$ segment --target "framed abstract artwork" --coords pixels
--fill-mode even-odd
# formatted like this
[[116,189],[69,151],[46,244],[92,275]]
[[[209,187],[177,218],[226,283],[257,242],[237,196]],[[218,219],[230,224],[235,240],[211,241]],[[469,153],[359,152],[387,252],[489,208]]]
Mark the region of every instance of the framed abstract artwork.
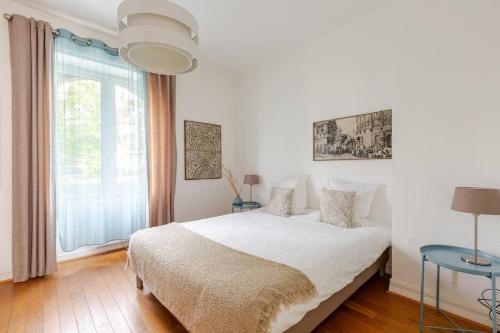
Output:
[[341,118],[316,122],[313,125],[313,161],[346,160],[387,159],[392,159],[392,110],[381,111]]
[[221,155],[222,155],[221,146],[221,125],[204,123],[186,120],[184,123],[185,153],[185,180],[217,179],[222,178]]

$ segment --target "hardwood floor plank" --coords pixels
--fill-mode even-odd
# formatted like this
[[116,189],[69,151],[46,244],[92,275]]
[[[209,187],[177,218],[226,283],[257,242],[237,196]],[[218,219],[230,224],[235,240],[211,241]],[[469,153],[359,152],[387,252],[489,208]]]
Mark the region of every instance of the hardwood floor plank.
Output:
[[99,298],[90,278],[89,270],[84,270],[81,275],[82,279],[81,278],[82,289],[84,293],[86,301],[90,310],[91,315],[96,328],[110,325],[110,323],[103,306]]
[[114,300],[118,305],[122,313],[133,332],[138,333],[147,332],[149,331],[144,323],[142,319],[135,309],[130,303],[127,297],[123,293],[117,284],[115,278],[109,268],[109,266],[102,266],[98,268],[98,269],[109,290],[110,290]]
[[44,333],[60,333],[61,331],[60,326],[59,309],[58,305],[57,294],[56,280],[54,277],[50,277],[45,280],[43,294],[43,317]]
[[79,275],[83,269],[84,268],[79,268],[79,269],[67,275],[68,287],[69,293],[72,294],[81,292],[80,275]]
[[[124,268],[126,260],[126,251],[114,252],[61,264],[59,272],[52,277],[32,280],[28,282],[14,285],[10,283],[0,285],[0,333],[9,332],[37,332],[42,330],[46,333],[75,333],[79,332],[120,333],[142,332],[163,333],[186,333],[185,329],[168,310],[163,307],[147,288],[138,291],[135,287],[135,276],[133,272]],[[326,319],[314,332],[319,333],[418,333],[419,303],[387,293],[388,279],[375,276],[357,291],[349,300]],[[448,321],[431,309],[426,308],[426,323],[448,327]],[[484,330],[483,326],[472,324],[466,320],[456,319],[459,325],[476,330]],[[436,332],[427,329],[426,333]]]
[[109,270],[109,266],[107,266],[100,269],[100,273],[109,289],[110,290],[115,301],[118,305],[123,315],[127,321],[133,332],[142,332],[147,330],[147,329],[140,316],[135,309],[130,303],[119,287],[113,275]]
[[342,308],[335,312],[337,320],[329,320],[325,323],[321,325],[322,329],[328,332],[352,332],[352,327],[357,327],[358,332],[369,333],[380,333],[384,332],[373,325],[357,320],[357,316],[352,316],[350,313],[345,311],[345,308]]
[[[97,329],[97,333],[114,333],[114,331],[111,325],[112,324],[107,324],[109,325],[102,326]],[[118,333],[120,333],[119,331]]]
[[83,291],[82,284],[84,268],[82,268],[75,272],[68,277],[69,290],[71,294],[71,298],[73,305],[74,312],[79,332],[82,333],[95,333],[96,331],[90,310],[86,299]]
[[78,332],[83,333],[95,333],[96,331],[93,321],[84,296],[83,292],[77,292],[71,294],[71,298],[73,303],[74,310],[78,328]]
[[350,322],[355,324],[357,326],[365,325],[369,325],[371,328],[380,332],[406,332],[410,333],[416,330],[418,331],[418,325],[410,325],[397,321],[392,321],[382,317],[378,314],[373,318],[361,315],[357,311],[343,305],[340,310],[346,315],[351,318]]
[[26,320],[26,333],[42,333],[44,325],[43,310],[43,286],[44,282],[45,282],[43,278],[39,278],[32,281],[34,283],[30,289],[31,292],[28,295],[27,303],[28,301]]
[[101,276],[98,267],[92,267],[89,271],[90,278],[100,300],[103,305],[104,309],[114,331],[118,333],[128,333],[132,332],[127,322],[121,312],[110,291]]
[[376,312],[371,310],[365,306],[357,302],[349,300],[347,300],[343,305],[359,313],[369,317],[373,319],[374,318],[375,318],[377,314]]
[[13,301],[13,288],[12,284],[3,284],[2,292],[0,296],[0,333],[4,333],[8,331],[12,309]]
[[[382,326],[388,331],[393,332],[399,332],[403,331],[414,332],[418,332],[418,329],[415,331],[419,324],[419,305],[412,301],[407,301],[403,302],[399,299],[388,293],[376,293],[375,290],[384,290],[388,289],[388,281],[381,279],[375,280],[371,279],[370,284],[365,285],[355,294],[350,298],[354,301],[362,304],[377,313],[377,317],[375,321],[379,321]],[[447,321],[433,311],[426,311],[426,323],[435,326],[449,326]],[[468,324],[462,321],[464,327]],[[433,330],[428,331],[433,333]]]
[[72,301],[71,295],[69,291],[68,280],[68,276],[61,276],[56,279],[57,298],[58,304],[60,322],[60,326],[61,332],[68,333],[78,333],[78,328]]
[[26,328],[27,303],[27,299],[30,289],[33,285],[32,282],[25,282],[14,285],[14,291],[13,298],[14,298],[8,331],[10,333],[25,332]]

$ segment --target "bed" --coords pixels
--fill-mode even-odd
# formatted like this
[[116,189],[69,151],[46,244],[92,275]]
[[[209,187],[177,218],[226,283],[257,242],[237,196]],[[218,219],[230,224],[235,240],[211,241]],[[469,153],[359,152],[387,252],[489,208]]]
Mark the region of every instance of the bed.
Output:
[[[311,211],[306,214],[293,216],[286,218],[268,214],[263,209],[248,212],[226,215],[218,217],[179,224],[184,228],[206,239],[246,254],[284,265],[303,273],[315,287],[315,294],[307,300],[286,306],[281,305],[266,330],[273,332],[310,332],[386,263],[388,249],[390,245],[390,228],[384,224],[371,222],[361,228],[347,229],[320,222],[319,211]],[[138,277],[138,287],[142,287],[143,280],[167,309],[173,304],[168,295],[161,292],[161,288],[151,288],[150,284],[159,284],[143,274],[152,267],[145,267],[144,260],[136,260],[136,264],[131,266]],[[131,239],[129,250],[129,259],[134,256],[134,251],[139,253],[139,243],[148,244],[152,232],[159,234],[163,232],[165,226],[137,232]],[[148,266],[159,265],[162,260],[157,248],[149,247],[151,251],[144,247],[140,250],[142,255],[157,257]],[[178,318],[184,326],[189,327],[191,323],[183,322],[182,318]]]

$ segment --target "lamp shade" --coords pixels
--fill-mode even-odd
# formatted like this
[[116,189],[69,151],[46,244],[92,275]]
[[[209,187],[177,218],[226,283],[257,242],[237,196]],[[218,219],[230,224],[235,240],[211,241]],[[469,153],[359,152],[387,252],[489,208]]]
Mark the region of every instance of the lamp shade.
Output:
[[245,175],[244,180],[244,184],[252,185],[259,184],[259,179],[258,175]]
[[500,215],[500,189],[481,188],[471,187],[457,187],[455,190],[451,208],[453,210],[468,213],[490,215]]
[[118,6],[119,44],[119,54],[124,61],[146,71],[159,74],[173,75],[189,73],[198,67],[198,24],[194,17],[185,9],[170,1],[164,0],[125,0]]

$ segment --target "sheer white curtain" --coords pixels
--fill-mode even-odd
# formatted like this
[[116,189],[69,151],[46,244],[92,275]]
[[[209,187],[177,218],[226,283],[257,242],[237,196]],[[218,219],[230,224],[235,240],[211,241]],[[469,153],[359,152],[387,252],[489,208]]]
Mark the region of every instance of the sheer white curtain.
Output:
[[134,232],[147,226],[147,193],[146,120],[146,74],[130,66],[122,61],[115,50],[96,40],[82,39],[63,29],[55,41],[54,85],[55,137],[54,161],[56,166],[56,205],[58,233],[63,251],[70,251],[82,246],[103,244],[115,240],[126,240]]

